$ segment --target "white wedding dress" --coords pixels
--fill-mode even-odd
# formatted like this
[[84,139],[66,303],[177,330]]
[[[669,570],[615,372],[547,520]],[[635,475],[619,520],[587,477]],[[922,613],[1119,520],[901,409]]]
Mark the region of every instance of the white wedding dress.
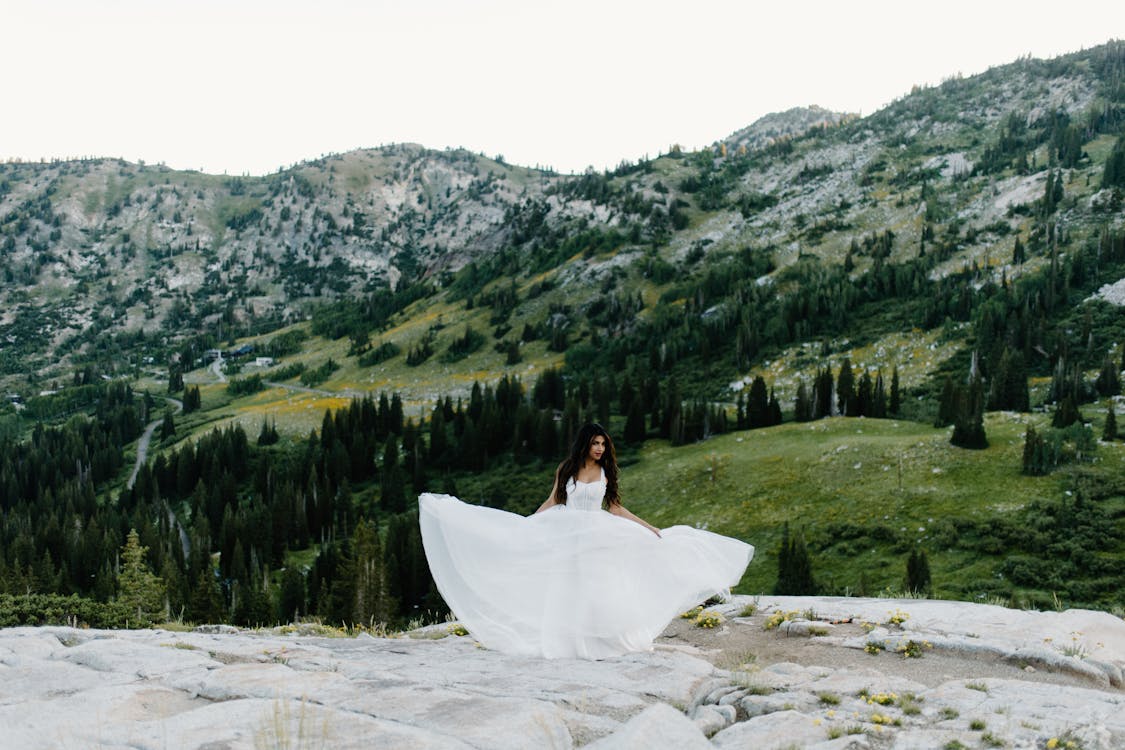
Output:
[[419,500],[421,533],[432,576],[444,600],[467,630],[485,647],[508,653],[556,658],[600,659],[652,648],[652,642],[676,615],[737,584],[753,555],[754,547],[741,541],[686,526],[673,526],[656,535],[633,521],[610,514],[601,508],[606,488],[604,476],[597,482],[567,484],[567,503],[527,517],[492,508],[467,504],[450,495],[422,494]]

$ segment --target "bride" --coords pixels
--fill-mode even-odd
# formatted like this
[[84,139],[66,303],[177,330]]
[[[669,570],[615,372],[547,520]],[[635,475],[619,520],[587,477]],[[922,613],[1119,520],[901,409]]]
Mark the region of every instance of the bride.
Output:
[[633,651],[651,650],[653,641],[676,615],[738,583],[755,550],[744,542],[686,526],[674,526],[660,530],[627,510],[620,502],[617,462],[611,438],[602,426],[589,422],[580,428],[567,458],[558,466],[551,494],[533,515],[526,517],[488,507],[469,505],[449,495],[423,494],[419,500],[421,533],[430,571],[441,595],[459,620],[482,645],[506,653],[554,658],[602,659]]

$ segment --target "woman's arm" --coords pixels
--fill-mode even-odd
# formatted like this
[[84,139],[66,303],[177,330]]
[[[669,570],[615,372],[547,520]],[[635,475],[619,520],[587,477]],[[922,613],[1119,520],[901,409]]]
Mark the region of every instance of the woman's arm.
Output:
[[620,517],[633,521],[639,524],[655,534],[657,537],[661,537],[660,530],[629,511],[623,506],[619,504],[614,504],[609,507],[609,512]]
[[545,511],[557,504],[556,497],[558,482],[558,469],[556,469],[554,483],[551,491],[548,497],[540,507],[534,513],[539,513]]

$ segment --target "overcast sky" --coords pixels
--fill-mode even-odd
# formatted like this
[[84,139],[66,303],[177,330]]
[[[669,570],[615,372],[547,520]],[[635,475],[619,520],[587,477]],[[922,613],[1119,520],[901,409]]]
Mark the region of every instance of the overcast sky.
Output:
[[693,149],[711,143],[769,113],[811,104],[868,115],[920,84],[936,84],[957,73],[968,76],[1023,56],[1050,57],[1125,37],[1125,4],[1122,0],[883,2],[664,0],[355,0],[0,0],[0,103],[0,160],[110,156],[214,173],[262,175],[323,154],[412,141],[433,148],[462,147],[519,164],[549,166],[566,173],[664,153],[673,142]]

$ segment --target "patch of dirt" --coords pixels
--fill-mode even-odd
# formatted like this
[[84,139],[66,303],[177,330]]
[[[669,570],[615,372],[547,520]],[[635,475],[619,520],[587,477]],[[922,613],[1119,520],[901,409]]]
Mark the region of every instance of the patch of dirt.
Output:
[[889,652],[870,654],[861,649],[843,646],[841,642],[866,634],[859,623],[834,623],[831,636],[805,636],[764,629],[765,614],[745,618],[725,619],[721,625],[713,629],[698,627],[690,620],[676,618],[656,641],[655,646],[691,647],[697,650],[697,655],[722,669],[737,670],[786,662],[832,669],[873,670],[933,687],[949,681],[988,678],[1022,680],[1122,692],[1075,674],[1032,669],[995,657],[968,654],[951,651],[926,651],[921,658],[908,658]]

